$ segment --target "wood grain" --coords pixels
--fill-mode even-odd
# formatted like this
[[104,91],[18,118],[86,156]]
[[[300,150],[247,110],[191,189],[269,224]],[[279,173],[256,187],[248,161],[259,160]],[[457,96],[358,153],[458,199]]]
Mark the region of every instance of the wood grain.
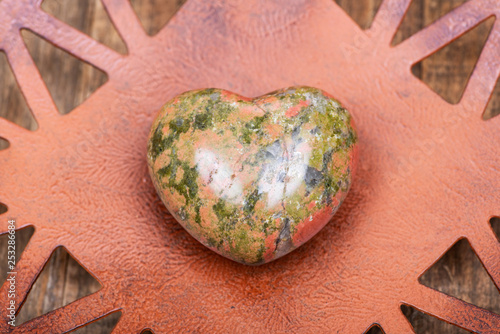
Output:
[[155,35],[167,23],[186,1],[187,0],[169,0],[165,1],[159,0],[130,0],[132,5],[144,28],[147,33],[151,36]]
[[[16,231],[16,252],[15,257],[16,263],[20,260],[22,253],[24,249],[28,243],[34,232],[33,227],[27,227]],[[0,275],[0,284],[4,282],[7,278],[7,274],[8,270],[6,270],[7,266],[7,244],[8,240],[7,235],[0,235],[0,257],[2,260],[0,267],[1,268]]]
[[[0,51],[0,79],[1,77],[0,86],[0,115],[5,118],[31,130],[35,130],[37,126],[36,122],[23,97],[10,67],[6,56],[4,52]],[[8,147],[6,140],[0,142],[0,150]]]
[[[58,247],[53,253],[50,259],[37,279],[24,304],[16,319],[17,323],[21,324],[37,316],[66,305],[73,301],[98,291],[101,287],[98,281],[94,278],[73,259],[63,247]],[[109,323],[103,319],[102,326],[109,325]],[[107,327],[113,327],[113,324]]]
[[349,0],[335,0],[336,3],[348,13],[351,17],[362,29],[366,29],[370,27],[374,17],[383,0],[359,0],[355,1]]
[[[60,112],[65,114],[81,103],[106,80],[106,75],[93,67],[76,59],[29,32],[24,31],[23,36]],[[428,272],[422,278],[422,283],[444,292],[500,314],[500,300],[498,292],[475,256],[465,242],[452,249]],[[490,19],[451,45],[413,67],[413,73],[449,102],[454,103],[459,101],[471,71],[475,63],[494,20]],[[33,318],[89,294],[99,288],[99,284],[89,274],[84,272],[76,261],[62,249],[58,248],[35,284],[19,316],[20,322]],[[109,20],[99,0],[80,1],[58,0],[45,0],[42,5],[45,10],[68,24],[121,53],[128,52],[125,45]],[[0,115],[31,130],[36,130],[36,124],[18,89],[4,55],[0,52]],[[392,43],[396,45],[465,1],[414,0]],[[132,0],[132,4],[148,34],[154,35],[175,13],[186,0]],[[364,30],[369,26],[382,0],[367,0],[361,1],[335,0]],[[410,309],[406,309],[405,314],[414,326],[417,333],[461,333],[464,331]],[[109,333],[119,318],[119,314],[113,314],[85,328],[79,329],[77,333]],[[500,86],[498,83],[487,112],[488,117],[500,114]],[[29,239],[29,233],[19,233],[18,247],[23,249]],[[6,239],[0,236],[0,258],[6,258]],[[491,225],[500,236],[500,223],[496,219]],[[381,332],[376,329],[371,329],[370,334]],[[2,269],[1,283],[6,279]],[[6,147],[5,143],[0,142],[0,149]]]

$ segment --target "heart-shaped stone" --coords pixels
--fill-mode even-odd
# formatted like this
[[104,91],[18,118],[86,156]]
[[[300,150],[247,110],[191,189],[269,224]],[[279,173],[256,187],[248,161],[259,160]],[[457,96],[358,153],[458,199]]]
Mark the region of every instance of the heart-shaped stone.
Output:
[[224,90],[210,89],[187,92],[174,98],[162,108],[153,124],[149,138],[147,159],[152,179],[158,193],[168,210],[187,231],[205,246],[226,257],[245,264],[262,264],[281,257],[304,243],[323,228],[344,200],[350,186],[355,163],[357,137],[351,116],[334,98],[319,89],[307,87],[291,87],[253,99],[246,98]]

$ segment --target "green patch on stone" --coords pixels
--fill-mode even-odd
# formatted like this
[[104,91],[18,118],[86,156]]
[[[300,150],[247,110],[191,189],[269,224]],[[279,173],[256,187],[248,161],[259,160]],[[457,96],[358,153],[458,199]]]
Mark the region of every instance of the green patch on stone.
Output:
[[205,130],[222,123],[226,122],[230,114],[234,112],[237,109],[229,103],[221,100],[220,92],[212,90],[213,91],[208,91],[202,96],[197,96],[194,98],[200,99],[200,104],[198,110],[205,110],[202,112],[198,112],[194,117],[194,121],[193,128],[200,130]]
[[171,159],[170,163],[166,166],[159,169],[157,173],[160,184],[165,177],[168,180],[166,184],[166,185],[170,187],[175,184],[176,175],[177,173],[177,169],[181,164],[180,160],[178,160],[176,155],[172,155],[176,158]]
[[261,221],[261,230],[265,235],[266,237],[270,235],[276,231],[278,229],[274,223],[274,218],[271,216],[266,219]]
[[154,161],[159,155],[172,146],[175,140],[177,140],[182,133],[186,133],[190,127],[190,121],[179,116],[169,122],[169,128],[167,137],[163,133],[164,124],[160,122],[155,130],[149,143],[148,150],[149,155]]
[[228,102],[220,101],[219,99],[215,107],[216,112],[217,110],[216,117],[216,121],[217,123],[221,123],[227,121],[228,117],[232,113],[237,109],[229,103]]
[[349,126],[349,130],[344,143],[344,148],[349,149],[357,142],[357,138],[356,133],[355,133],[353,128]]
[[256,263],[262,263],[264,260],[264,254],[266,250],[265,244],[266,243],[262,242],[259,249],[257,253],[257,259]]
[[[185,206],[193,205],[196,213],[195,222],[199,224],[201,223],[200,209],[202,204],[198,194],[199,189],[198,182],[198,177],[199,175],[196,166],[190,167],[187,162],[179,160],[174,147],[170,156],[170,163],[166,166],[158,170],[159,181],[163,188],[167,188],[172,192],[176,192],[185,198]],[[178,181],[175,180],[180,167],[182,170],[182,178]],[[189,215],[186,211],[186,217]]]
[[326,174],[325,173],[323,182],[324,186],[323,199],[328,205],[332,199],[337,193],[339,189],[338,181],[334,179],[331,175]]
[[209,247],[217,247],[218,245],[217,241],[215,241],[217,240],[211,237],[208,237],[207,239],[207,243]]
[[244,125],[241,129],[241,134],[239,138],[239,141],[244,144],[249,144],[252,142],[254,133],[260,139],[264,134],[262,129],[262,125],[268,118],[270,113],[267,113],[262,116],[257,116],[252,119],[244,124]]
[[310,160],[309,161],[309,165],[313,168],[318,169],[316,170],[321,170],[323,165],[323,154],[322,150],[316,149],[312,151]]
[[195,221],[197,224],[201,224],[201,218],[200,209],[202,205],[202,203],[200,199],[198,198],[196,203],[195,206],[195,213],[196,213],[195,217]]
[[[254,238],[249,234],[248,225],[246,224],[239,224],[241,218],[241,214],[237,207],[228,203],[224,199],[220,199],[212,207],[213,210],[218,219],[217,237],[213,240],[217,247],[221,247],[225,243],[229,246],[234,257],[239,260],[244,259],[248,259],[248,256],[255,254],[252,247],[259,242],[264,243],[264,239],[260,240]],[[218,246],[216,240],[220,240]]]
[[263,194],[259,194],[258,190],[256,188],[255,190],[249,193],[245,198],[244,203],[243,212],[248,216],[252,215],[254,212],[256,203],[258,202],[262,195]]
[[182,180],[176,185],[176,190],[181,193],[185,193],[187,198],[191,200],[195,199],[198,193],[198,182],[197,184],[198,173],[195,167],[189,167],[187,163],[183,163],[182,166],[184,173]]
[[188,119],[185,119],[179,116],[169,122],[169,128],[168,133],[169,131],[168,137],[164,139],[163,144],[164,145],[166,149],[167,148],[171,147],[174,141],[179,139],[179,137],[182,133],[186,133],[189,129],[190,127],[190,123]]
[[163,144],[163,135],[162,130],[164,125],[160,122],[154,132],[152,137],[151,138],[149,143],[148,152],[150,156],[154,160],[156,160],[157,156],[161,154],[164,150],[165,148]]
[[169,133],[170,133],[178,138],[178,137],[181,133],[185,133],[189,130],[190,126],[190,121],[179,116],[177,116],[177,117],[170,121],[169,124]]
[[296,193],[290,197],[286,200],[286,204],[285,209],[286,217],[284,217],[289,219],[290,229],[291,233],[295,230],[296,225],[302,221],[310,215],[310,211],[308,210],[307,206],[303,204],[304,199],[302,195],[298,193]]
[[205,111],[207,112],[200,113],[195,116],[193,127],[196,129],[204,131],[205,130],[212,127],[212,112],[210,111]]
[[243,226],[240,226],[233,232],[232,239],[229,243],[231,251],[235,258],[246,262],[255,264],[263,261],[263,256],[266,250],[265,243],[265,239],[260,237],[253,237],[251,234],[251,230],[249,230]]
[[236,210],[228,205],[224,199],[220,198],[216,204],[214,204],[212,208],[217,217],[220,223],[221,222],[235,217]]
[[233,233],[233,240],[234,244],[231,242],[230,246],[232,253],[239,257],[243,259],[248,258],[248,256],[254,253],[252,250],[252,238],[248,234],[248,230],[241,228]]

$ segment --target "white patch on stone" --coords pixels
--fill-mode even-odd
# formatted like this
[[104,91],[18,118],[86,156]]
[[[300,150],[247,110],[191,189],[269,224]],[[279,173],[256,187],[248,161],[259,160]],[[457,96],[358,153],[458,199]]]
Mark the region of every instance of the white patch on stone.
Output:
[[258,188],[260,193],[267,193],[267,207],[272,208],[279,204],[287,197],[293,194],[300,186],[304,181],[307,168],[311,154],[311,149],[308,143],[305,141],[299,144],[294,147],[292,139],[290,137],[286,142],[286,146],[287,150],[283,151],[282,157],[277,159],[272,163],[265,166],[263,170],[263,174],[259,182]]
[[208,185],[218,196],[234,204],[241,203],[243,187],[237,176],[233,171],[226,160],[215,152],[204,148],[196,149],[195,156],[195,161],[197,165],[197,169],[204,183]]

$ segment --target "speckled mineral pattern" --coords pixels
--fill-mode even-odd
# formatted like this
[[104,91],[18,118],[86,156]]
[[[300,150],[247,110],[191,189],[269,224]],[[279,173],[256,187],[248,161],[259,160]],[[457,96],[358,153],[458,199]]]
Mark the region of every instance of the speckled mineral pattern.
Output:
[[246,264],[262,264],[283,256],[307,241],[325,226],[344,200],[350,187],[355,161],[357,137],[351,115],[340,103],[321,90],[309,87],[290,87],[253,99],[246,98],[224,90],[210,89],[186,92],[169,101],[160,111],[153,124],[149,138],[147,158],[153,182],[160,197],[170,212],[188,232],[207,247],[228,258]]

